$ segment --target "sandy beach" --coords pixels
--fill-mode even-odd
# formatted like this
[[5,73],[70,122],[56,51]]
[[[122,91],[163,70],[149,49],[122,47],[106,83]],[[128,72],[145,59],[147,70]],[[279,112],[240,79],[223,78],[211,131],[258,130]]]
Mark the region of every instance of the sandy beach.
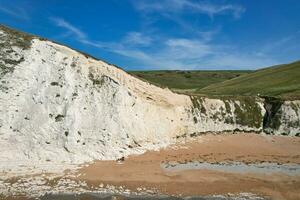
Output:
[[223,135],[207,134],[194,139],[183,144],[174,145],[168,148],[157,151],[148,152],[142,155],[135,156],[131,156],[122,162],[110,161],[98,161],[90,165],[79,170],[80,175],[77,179],[84,180],[90,185],[109,184],[119,186],[123,186],[137,192],[140,188],[147,188],[164,194],[189,196],[190,195],[208,195],[247,192],[257,194],[274,199],[300,199],[300,174],[292,176],[282,173],[272,173],[272,170],[268,173],[239,172],[228,172],[220,170],[202,169],[175,170],[169,169],[163,169],[162,163],[172,163],[171,165],[176,165],[195,161],[218,164],[223,164],[236,162],[250,164],[272,163],[275,165],[296,164],[300,165],[300,138],[294,137],[270,136],[266,136],[254,134],[227,134]]
[[[193,199],[271,199],[279,200],[286,199],[296,200],[300,198],[300,137],[294,137],[261,135],[252,133],[227,134],[214,134],[210,133],[190,138],[180,138],[177,143],[158,151],[149,151],[139,155],[133,155],[123,159],[108,161],[96,161],[82,165],[76,170],[66,170],[63,175],[43,174],[20,176],[7,179],[3,183],[7,184],[7,192],[14,195],[0,196],[0,199],[22,199],[28,200],[33,195],[45,200],[60,199],[149,199],[143,196],[134,196],[141,194],[150,194],[152,199],[160,199],[164,195],[170,196],[171,199],[183,199],[187,197],[196,197]],[[248,194],[257,196],[262,198],[248,197]],[[246,198],[240,196],[246,194]],[[216,198],[214,195],[222,195]]]

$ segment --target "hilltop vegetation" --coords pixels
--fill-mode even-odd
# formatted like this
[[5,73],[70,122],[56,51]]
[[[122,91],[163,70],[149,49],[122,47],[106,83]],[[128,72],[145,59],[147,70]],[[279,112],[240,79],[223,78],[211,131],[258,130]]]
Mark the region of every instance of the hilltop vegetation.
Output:
[[214,71],[190,71],[168,70],[163,70],[159,71],[129,71],[130,74],[135,76],[141,79],[162,87],[167,87],[177,92],[186,93],[193,93],[197,90],[205,87],[212,84],[217,83],[223,82],[223,81],[238,77],[242,75],[250,73],[251,71],[226,70]]
[[176,92],[202,96],[269,96],[285,98],[300,98],[300,61],[297,62],[270,67],[254,71],[231,71],[227,70],[215,71],[180,71],[176,70],[172,71],[133,71],[129,73],[141,79],[162,87],[167,87]]
[[197,93],[209,95],[247,95],[254,96],[252,95],[271,96],[275,96],[288,98],[293,97],[300,97],[300,61],[289,64],[276,66],[275,66],[255,71],[255,72],[243,75],[239,77],[219,83],[213,84],[206,87],[198,89]]

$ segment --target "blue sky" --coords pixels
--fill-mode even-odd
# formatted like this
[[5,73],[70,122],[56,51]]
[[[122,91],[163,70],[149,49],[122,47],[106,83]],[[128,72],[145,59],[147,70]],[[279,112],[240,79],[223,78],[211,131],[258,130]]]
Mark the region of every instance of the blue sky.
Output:
[[85,0],[49,0],[45,1],[39,0],[0,0],[0,23],[51,39],[88,53],[94,56],[115,64],[127,70],[176,69],[255,69],[272,65],[291,62],[300,59],[300,0],[204,0]]

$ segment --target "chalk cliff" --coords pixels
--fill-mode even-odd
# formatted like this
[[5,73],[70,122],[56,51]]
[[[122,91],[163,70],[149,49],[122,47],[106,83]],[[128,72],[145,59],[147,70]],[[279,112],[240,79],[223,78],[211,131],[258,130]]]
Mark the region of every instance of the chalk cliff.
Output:
[[115,66],[81,53],[62,45],[43,39],[12,30],[4,26],[0,26],[0,156],[1,169],[6,170],[19,169],[18,165],[29,166],[40,163],[43,169],[63,168],[52,163],[76,164],[97,159],[115,159],[137,153],[141,153],[148,149],[155,149],[163,147],[175,141],[180,137],[191,136],[206,132],[225,132],[242,131],[275,134],[299,135],[300,101],[291,101],[283,102],[275,108],[272,104],[264,99],[252,97],[234,98],[215,98],[193,97],[174,93],[167,89],[160,88],[131,76],[121,69]]

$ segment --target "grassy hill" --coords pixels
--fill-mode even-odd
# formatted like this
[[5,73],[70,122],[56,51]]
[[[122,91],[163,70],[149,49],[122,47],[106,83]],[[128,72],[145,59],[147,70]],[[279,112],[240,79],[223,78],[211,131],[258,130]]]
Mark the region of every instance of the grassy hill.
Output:
[[300,97],[300,61],[293,63],[271,67],[255,71],[253,73],[245,74],[236,78],[219,83],[213,84],[206,87],[198,89],[197,93],[208,95],[259,95],[257,94],[268,96],[294,97]]
[[212,84],[219,83],[230,79],[235,78],[241,75],[250,73],[252,71],[232,71],[228,70],[220,71],[190,71],[168,70],[160,71],[129,71],[130,74],[135,76],[143,80],[145,80],[153,84],[157,85],[161,87],[167,87],[177,92],[189,93],[193,93],[197,90]]
[[167,87],[176,92],[197,95],[220,96],[255,96],[259,95],[264,96],[273,96],[285,98],[300,98],[300,61],[298,61],[293,63],[275,66],[253,71],[232,71],[228,70],[214,71],[183,71],[175,70],[153,71],[130,71],[129,73],[141,79],[162,87]]

